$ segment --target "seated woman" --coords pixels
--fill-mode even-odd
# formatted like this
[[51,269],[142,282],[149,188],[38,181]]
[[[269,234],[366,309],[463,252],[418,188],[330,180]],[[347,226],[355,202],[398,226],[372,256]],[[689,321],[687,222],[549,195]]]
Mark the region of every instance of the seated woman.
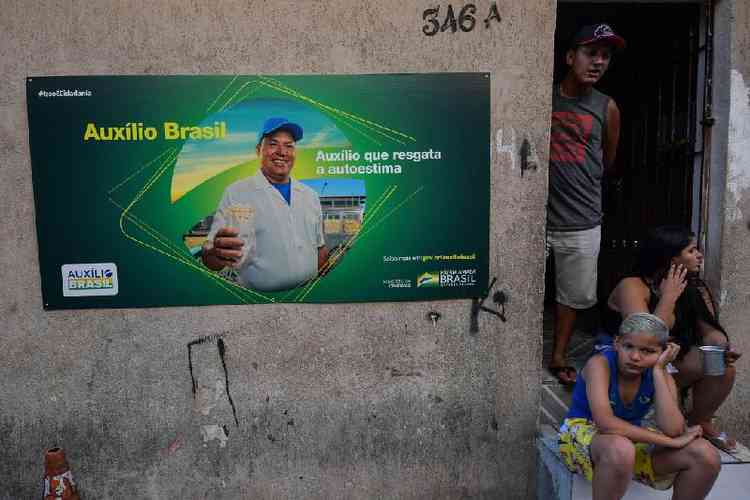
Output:
[[[703,438],[701,426],[687,427],[679,407],[676,383],[666,368],[680,350],[678,344],[668,343],[668,329],[661,319],[649,313],[634,313],[622,322],[614,349],[591,356],[580,374],[574,387],[572,405],[560,430],[560,454],[571,471],[583,473],[592,482],[594,500],[623,498],[632,477],[660,490],[674,486],[672,500],[704,499],[711,489],[721,467],[718,452]],[[640,427],[641,421],[652,406],[655,410],[655,419],[660,431]]]
[[[604,327],[609,332],[616,332],[623,318],[635,312],[650,312],[661,318],[671,330],[672,335],[681,348],[680,354],[673,364],[678,369],[674,376],[680,389],[692,388],[692,407],[687,415],[688,425],[700,425],[703,430],[703,436],[719,448],[731,452],[736,448],[736,442],[717,429],[712,421],[716,411],[730,393],[735,379],[735,369],[732,365],[741,354],[730,348],[727,334],[718,321],[714,301],[706,284],[698,277],[703,257],[696,245],[695,236],[683,226],[661,226],[650,231],[641,248],[634,274],[621,280],[608,298],[604,315]],[[724,376],[704,376],[699,345],[712,345],[725,347],[726,370]]]

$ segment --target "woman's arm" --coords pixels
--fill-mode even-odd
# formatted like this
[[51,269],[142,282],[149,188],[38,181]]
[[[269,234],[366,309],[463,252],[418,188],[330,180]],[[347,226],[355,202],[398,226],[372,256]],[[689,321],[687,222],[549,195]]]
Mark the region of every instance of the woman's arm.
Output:
[[603,434],[613,434],[626,437],[634,441],[653,444],[666,447],[677,448],[684,446],[697,436],[692,435],[699,431],[693,430],[678,437],[673,437],[636,426],[614,415],[609,402],[608,390],[609,384],[609,368],[606,358],[600,354],[591,358],[584,367],[582,374],[586,380],[587,396],[592,414],[592,418],[599,432]]
[[[725,358],[727,364],[732,365],[742,354],[732,348],[726,333],[709,322],[699,318],[696,327],[703,345],[715,345],[724,347],[726,349]],[[707,312],[711,315],[711,319],[717,326],[715,305],[709,289],[705,285],[697,287],[700,295],[704,301]]]
[[675,266],[673,263],[670,267],[666,275],[659,284],[660,297],[653,314],[660,317],[667,325],[671,329],[674,325],[676,318],[674,311],[676,303],[680,296],[687,286],[687,269],[684,265]]
[[696,326],[702,345],[714,345],[721,346],[726,348],[729,344],[728,339],[725,333],[711,325],[705,321],[698,319],[696,322]]
[[[610,307],[619,312],[623,319],[631,314],[638,312],[650,312],[648,309],[649,290],[639,278],[625,278],[618,283],[613,291],[609,300]],[[618,332],[611,332],[615,334]]]
[[[674,312],[676,302],[686,287],[686,277],[687,269],[682,266],[676,267],[672,265],[659,286],[661,295],[653,313],[665,322],[668,328],[673,328],[676,319]],[[621,281],[613,292],[613,300],[610,301],[614,309],[619,311],[623,319],[629,315],[638,312],[649,312],[648,305],[651,291],[639,278],[626,278]]]

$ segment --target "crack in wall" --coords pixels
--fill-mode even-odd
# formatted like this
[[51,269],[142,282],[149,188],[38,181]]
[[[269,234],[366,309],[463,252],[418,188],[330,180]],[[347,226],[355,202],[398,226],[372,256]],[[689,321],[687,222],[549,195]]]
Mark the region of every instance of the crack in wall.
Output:
[[[235,405],[231,396],[228,372],[225,359],[226,347],[223,339],[221,335],[201,336],[188,344],[188,354],[189,370],[191,378],[193,398],[199,401],[200,412],[207,416],[215,405],[214,399],[198,386],[194,373],[193,362],[193,348],[200,345],[207,344],[216,345],[217,351],[220,359],[224,377],[223,388],[229,403],[231,407],[234,420],[237,427],[239,427],[238,419]],[[222,381],[216,380],[214,385],[216,394],[220,393],[222,389]]]

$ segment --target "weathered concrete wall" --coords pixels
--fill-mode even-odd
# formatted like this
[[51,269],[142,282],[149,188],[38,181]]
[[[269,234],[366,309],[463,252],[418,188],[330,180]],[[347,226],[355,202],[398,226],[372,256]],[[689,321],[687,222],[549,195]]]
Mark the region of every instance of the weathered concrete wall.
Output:
[[[0,210],[7,227],[0,240],[1,314],[5,324],[0,339],[0,498],[34,498],[40,493],[43,449],[57,444],[66,448],[86,498],[481,498],[527,498],[532,494],[533,446],[540,376],[544,206],[555,2],[551,0],[498,1],[502,22],[488,29],[425,37],[421,12],[436,2],[390,0],[369,2],[295,0],[198,2],[31,2],[4,0],[0,20]],[[134,74],[251,74],[425,72],[485,71],[492,72],[492,167],[491,274],[510,295],[507,324],[487,315],[481,318],[479,334],[469,334],[469,302],[342,305],[293,305],[44,312],[41,305],[24,90],[27,75]],[[186,345],[198,337],[225,332],[226,359],[239,425],[235,426],[223,389],[223,375],[214,342],[195,346],[193,361],[198,393],[193,400]],[[518,150],[524,137],[539,151],[541,168],[521,176]],[[438,310],[443,317],[435,326],[424,317],[429,310]],[[477,0],[478,11],[487,11],[490,1]]]
[[741,0],[722,0],[717,7],[724,13],[726,24],[716,24],[728,28],[732,45],[729,51],[729,67],[718,67],[718,71],[728,72],[728,95],[722,96],[729,101],[724,117],[728,124],[726,164],[726,175],[722,180],[724,187],[723,226],[721,252],[721,320],[728,330],[733,344],[745,355],[737,362],[738,376],[732,396],[719,411],[730,430],[745,442],[750,441],[750,413],[747,408],[750,397],[750,4]]

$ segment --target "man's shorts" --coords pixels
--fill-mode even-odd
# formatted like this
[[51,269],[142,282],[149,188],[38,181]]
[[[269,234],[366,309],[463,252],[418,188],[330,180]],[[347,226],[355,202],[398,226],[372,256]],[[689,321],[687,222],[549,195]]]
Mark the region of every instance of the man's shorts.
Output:
[[556,297],[557,302],[575,309],[586,309],[595,305],[597,301],[597,269],[601,235],[601,225],[594,228],[580,231],[556,231],[548,230],[546,242],[547,252],[552,252],[555,267]]
[[[571,472],[582,474],[587,480],[592,481],[594,466],[591,459],[590,446],[597,431],[593,422],[583,418],[571,418],[564,421],[560,429],[559,444],[559,450],[564,463]],[[634,443],[635,449],[635,460],[633,474],[635,480],[659,490],[665,490],[670,488],[677,474],[670,474],[662,476],[658,476],[653,469],[651,453],[653,446],[645,443]]]

